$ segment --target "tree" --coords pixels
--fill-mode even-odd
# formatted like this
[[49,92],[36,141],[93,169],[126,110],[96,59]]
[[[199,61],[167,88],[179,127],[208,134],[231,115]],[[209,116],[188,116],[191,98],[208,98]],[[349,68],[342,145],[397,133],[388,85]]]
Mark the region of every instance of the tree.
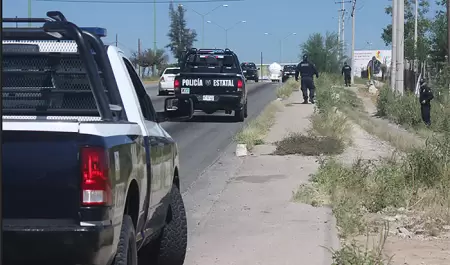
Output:
[[144,68],[142,75],[148,67],[154,68],[155,67],[159,69],[163,68],[168,62],[168,56],[163,49],[156,49],[158,50],[154,51],[151,49],[146,49],[148,50],[144,50],[141,54],[136,53],[138,52],[133,52],[132,56],[130,57],[130,61],[135,65]]
[[445,8],[446,8],[446,0],[442,1],[438,1],[437,4],[441,9],[436,12],[435,18],[432,23],[430,31],[431,49],[430,56],[433,62],[438,62],[442,62],[441,63],[446,61],[445,57],[448,53],[448,49],[447,42],[448,42],[447,35],[447,16]]
[[171,20],[170,29],[167,35],[170,39],[170,43],[166,47],[170,49],[177,61],[180,62],[182,58],[184,51],[193,47],[193,43],[197,40],[197,35],[196,31],[188,28],[185,17],[185,13],[186,11],[182,5],[178,5],[178,9],[175,9],[172,1],[169,6],[169,16]]
[[[415,0],[404,0],[405,6],[405,15],[404,36],[405,40],[404,45],[404,51],[405,59],[412,60],[417,59],[421,61],[425,61],[430,50],[430,41],[427,37],[432,22],[425,16],[429,11],[430,6],[428,0],[419,0],[418,16],[418,28],[417,51],[414,50],[414,39],[415,17],[415,8],[414,6]],[[387,46],[392,43],[392,24],[389,24],[384,28],[381,36]],[[392,6],[390,6],[385,8],[385,12],[392,17]]]
[[342,45],[339,43],[338,38],[336,33],[331,33],[327,32],[325,36],[319,33],[315,33],[310,35],[307,41],[301,45],[301,47],[303,54],[307,54],[310,60],[315,64],[318,71],[321,72],[326,72],[339,73],[341,69],[342,64],[346,58],[339,58],[340,53]]

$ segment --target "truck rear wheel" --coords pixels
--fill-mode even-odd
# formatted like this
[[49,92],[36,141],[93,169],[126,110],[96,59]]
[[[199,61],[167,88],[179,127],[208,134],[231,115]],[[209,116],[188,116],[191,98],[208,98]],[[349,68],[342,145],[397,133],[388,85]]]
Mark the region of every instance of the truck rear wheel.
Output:
[[187,246],[187,222],[186,213],[181,193],[177,187],[173,184],[170,196],[171,200],[168,215],[169,221],[163,229],[160,240],[157,265],[183,265],[185,258]]
[[247,118],[248,116],[248,112],[247,101],[244,106],[244,110],[243,108],[244,114],[244,118]]
[[137,251],[135,229],[131,217],[128,215],[124,215],[123,218],[121,232],[116,254],[116,255],[112,264],[115,265],[138,265],[137,258]]
[[243,122],[245,118],[246,114],[246,104],[240,108],[236,109],[234,115],[235,120],[238,122]]

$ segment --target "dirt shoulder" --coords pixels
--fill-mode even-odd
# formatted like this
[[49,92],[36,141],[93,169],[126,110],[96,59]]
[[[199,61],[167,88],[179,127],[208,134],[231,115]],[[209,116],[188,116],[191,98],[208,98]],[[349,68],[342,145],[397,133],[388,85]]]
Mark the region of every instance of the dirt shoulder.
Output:
[[[386,263],[396,265],[409,265],[430,264],[441,265],[450,263],[450,251],[448,247],[450,243],[450,227],[448,223],[448,217],[446,210],[442,211],[442,205],[436,205],[435,201],[439,201],[442,194],[434,188],[424,187],[417,181],[417,188],[411,187],[403,191],[416,190],[408,196],[406,207],[393,207],[385,208],[380,211],[373,211],[364,214],[364,220],[368,234],[354,236],[350,240],[355,240],[359,246],[367,247],[381,252]],[[367,124],[371,126],[365,126],[371,134],[372,140],[362,142],[372,142],[371,146],[376,146],[375,142],[382,143],[386,148],[381,147],[377,150],[387,158],[394,151],[405,152],[404,156],[408,156],[409,166],[416,169],[417,179],[428,172],[417,172],[419,166],[411,164],[414,155],[423,155],[429,149],[407,149],[407,144],[416,148],[425,148],[423,138],[392,123],[387,120],[372,116],[377,111],[371,95],[355,88],[350,88],[360,99],[364,107],[363,113],[355,114],[359,110],[347,111],[348,115],[353,116],[352,123]],[[357,133],[355,137],[356,149],[369,150],[362,144],[358,144]],[[384,165],[384,170],[405,170],[405,167],[391,167]],[[398,194],[391,199],[400,202],[403,195]],[[395,188],[396,183],[392,182],[392,186],[384,187],[388,189]],[[386,197],[390,197],[397,191],[392,190]],[[362,157],[367,157],[369,152],[364,152]],[[369,178],[378,176],[374,174],[366,176]],[[369,190],[366,196],[373,196]],[[406,181],[403,185],[412,185]],[[393,173],[385,171],[384,175]],[[426,154],[421,158],[426,160]],[[399,177],[400,173],[392,176]],[[383,200],[379,199],[374,201],[379,202]],[[427,193],[434,194],[430,197]],[[355,116],[360,118],[355,120]],[[420,163],[419,158],[416,163]],[[433,168],[432,164],[429,169]],[[367,134],[366,130],[363,134]]]
[[[223,176],[229,180],[215,198],[208,211],[203,216],[196,219],[197,226],[189,239],[189,250],[185,264],[209,265],[214,264],[295,264],[328,265],[332,263],[331,252],[327,249],[337,249],[339,245],[335,221],[329,207],[314,207],[292,201],[292,194],[296,187],[309,181],[310,174],[316,172],[318,165],[316,158],[296,155],[280,156],[270,155],[275,150],[274,142],[281,140],[291,132],[306,133],[310,125],[309,117],[313,112],[313,105],[299,105],[301,97],[300,92],[294,92],[291,98],[298,100],[280,108],[276,115],[275,123],[264,140],[264,144],[256,146],[249,155],[234,162],[238,170],[233,170],[233,176]],[[223,167],[223,163],[220,159],[210,170],[213,176],[218,173],[217,168]],[[233,167],[229,159],[228,166]]]

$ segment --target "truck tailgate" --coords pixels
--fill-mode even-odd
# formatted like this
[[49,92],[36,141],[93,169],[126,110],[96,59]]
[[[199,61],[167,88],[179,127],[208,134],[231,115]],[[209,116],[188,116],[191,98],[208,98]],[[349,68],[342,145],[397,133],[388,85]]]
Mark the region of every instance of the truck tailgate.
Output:
[[181,88],[181,94],[206,94],[211,95],[224,94],[228,94],[238,92],[238,82],[243,82],[242,77],[235,74],[219,73],[221,74],[213,73],[197,73],[187,74],[183,73],[176,79],[179,79]]
[[78,219],[78,210],[80,206],[80,167],[78,157],[80,144],[77,132],[16,131],[12,130],[2,131],[2,165],[4,201],[3,217],[9,219]]

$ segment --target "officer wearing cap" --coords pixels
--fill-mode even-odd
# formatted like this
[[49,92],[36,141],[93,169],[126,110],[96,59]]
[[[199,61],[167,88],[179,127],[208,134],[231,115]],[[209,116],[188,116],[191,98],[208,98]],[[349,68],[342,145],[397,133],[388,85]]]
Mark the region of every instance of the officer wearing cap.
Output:
[[351,68],[347,63],[348,62],[344,62],[344,66],[343,66],[341,71],[344,76],[345,86],[348,87],[350,86],[351,82],[351,73],[352,69]]
[[301,89],[303,94],[303,98],[304,100],[302,104],[307,104],[308,102],[308,91],[309,89],[309,94],[310,102],[314,105],[315,87],[313,77],[315,75],[317,79],[319,76],[318,72],[314,64],[310,62],[309,62],[308,58],[307,54],[303,55],[303,60],[297,65],[295,73],[295,80],[298,81],[299,73],[301,77]]
[[431,101],[434,97],[433,93],[424,78],[421,78],[419,82],[420,86],[419,95],[419,99],[421,106],[421,114],[423,122],[428,126],[432,125],[431,124],[430,112],[431,110]]

